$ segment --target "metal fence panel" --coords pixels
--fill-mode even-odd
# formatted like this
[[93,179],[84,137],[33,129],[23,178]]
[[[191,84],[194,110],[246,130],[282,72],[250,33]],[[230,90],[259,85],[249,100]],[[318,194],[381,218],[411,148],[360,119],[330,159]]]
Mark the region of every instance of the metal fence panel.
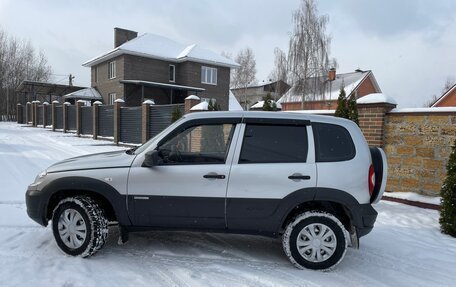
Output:
[[81,134],[93,134],[93,110],[92,106],[89,106],[85,107],[81,107]]
[[122,107],[120,110],[120,141],[126,143],[141,143],[142,125],[142,106],[138,107]]
[[113,110],[113,106],[111,105],[109,106],[99,106],[99,110],[98,133],[99,136],[112,137],[114,133],[113,132],[114,127]]
[[153,137],[162,131],[172,123],[172,113],[176,106],[180,109],[182,115],[184,112],[184,104],[176,104],[174,105],[151,105],[150,107],[149,130],[149,134],[151,138]]
[[55,113],[56,119],[55,124],[55,128],[58,129],[63,129],[63,107],[61,106],[56,106]]
[[52,105],[51,107],[50,105],[46,107],[47,121],[47,125],[52,125]]
[[27,119],[26,117],[27,124],[32,123],[32,105],[26,105],[26,111]]
[[43,106],[37,106],[36,113],[37,111],[37,125],[42,125],[43,123]]
[[68,106],[67,112],[67,116],[68,126],[67,125],[68,130],[76,130],[76,106]]

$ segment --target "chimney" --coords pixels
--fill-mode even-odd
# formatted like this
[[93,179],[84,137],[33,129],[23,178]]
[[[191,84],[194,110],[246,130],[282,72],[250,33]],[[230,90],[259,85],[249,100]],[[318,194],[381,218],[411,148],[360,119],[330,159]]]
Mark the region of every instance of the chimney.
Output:
[[128,41],[133,39],[137,37],[138,33],[137,32],[116,27],[115,29],[114,27],[114,48],[116,48],[121,45]]
[[328,80],[331,81],[335,80],[336,78],[336,70],[335,68],[331,68],[328,72]]

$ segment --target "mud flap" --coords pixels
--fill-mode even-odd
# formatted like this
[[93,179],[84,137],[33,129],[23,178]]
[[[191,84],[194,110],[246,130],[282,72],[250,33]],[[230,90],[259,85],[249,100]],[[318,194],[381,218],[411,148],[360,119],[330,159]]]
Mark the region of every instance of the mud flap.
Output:
[[356,227],[352,226],[351,225],[350,236],[350,247],[351,247],[355,249],[359,249],[359,238],[356,229]]

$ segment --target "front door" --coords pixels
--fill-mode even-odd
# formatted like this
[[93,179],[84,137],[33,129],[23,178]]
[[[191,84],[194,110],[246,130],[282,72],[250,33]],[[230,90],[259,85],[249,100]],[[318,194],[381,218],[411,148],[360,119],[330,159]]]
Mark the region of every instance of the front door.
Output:
[[230,154],[234,152],[234,148],[230,148],[236,124],[212,123],[189,125],[180,131],[175,131],[156,148],[160,158],[160,163],[152,167],[145,167],[141,166],[144,157],[138,156],[130,172],[128,184],[128,204],[134,225],[141,226],[187,228],[222,229],[226,228],[225,219],[225,201],[227,185],[230,171]]

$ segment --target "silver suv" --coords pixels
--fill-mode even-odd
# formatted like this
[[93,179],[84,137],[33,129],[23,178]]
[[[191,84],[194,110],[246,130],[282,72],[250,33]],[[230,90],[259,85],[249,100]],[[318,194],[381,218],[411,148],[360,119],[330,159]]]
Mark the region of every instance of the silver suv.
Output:
[[382,197],[386,180],[386,157],[381,149],[369,147],[357,125],[350,121],[333,117],[271,112],[205,112],[186,115],[139,148],[77,157],[58,162],[37,176],[35,182],[28,187],[26,198],[28,216],[45,227],[51,219],[55,241],[66,254],[85,257],[90,256],[102,248],[108,235],[108,222],[117,222],[120,230],[120,242],[126,242],[129,232],[155,229],[177,229],[252,234],[281,238],[286,256],[299,268],[326,269],[333,267],[342,260],[348,246],[358,248],[358,239],[372,230],[377,214],[372,205]]

